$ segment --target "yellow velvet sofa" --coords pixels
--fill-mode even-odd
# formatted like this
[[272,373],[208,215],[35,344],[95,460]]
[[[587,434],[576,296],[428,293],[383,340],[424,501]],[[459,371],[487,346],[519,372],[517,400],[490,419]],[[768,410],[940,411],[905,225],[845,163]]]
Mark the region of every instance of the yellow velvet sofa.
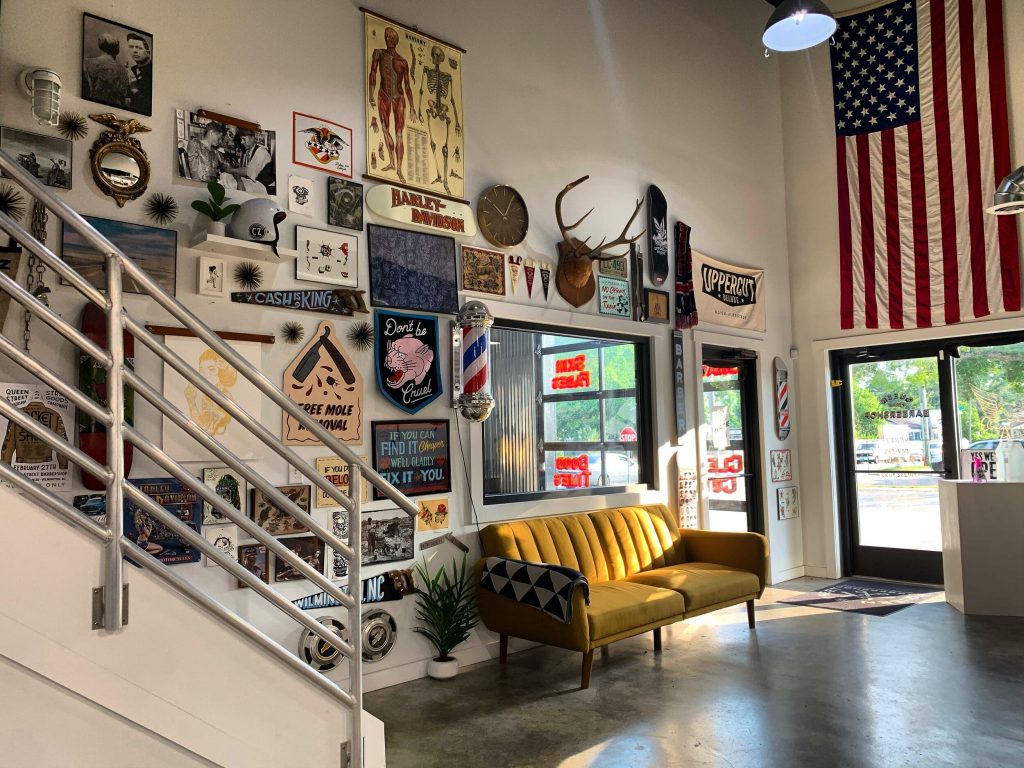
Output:
[[[654,650],[661,650],[660,627],[697,615],[746,602],[749,627],[754,628],[754,600],[761,597],[767,581],[768,541],[759,534],[680,529],[674,515],[663,505],[643,505],[488,525],[482,532],[484,556],[476,565],[477,594],[481,618],[487,628],[500,635],[500,662],[506,664],[509,635],[583,653],[582,688],[589,687],[594,649],[648,631],[654,631]],[[535,608],[480,587],[486,557],[497,557],[571,567],[583,573],[589,583],[589,606],[585,601],[583,588],[575,588],[572,595],[572,619],[564,624]]]

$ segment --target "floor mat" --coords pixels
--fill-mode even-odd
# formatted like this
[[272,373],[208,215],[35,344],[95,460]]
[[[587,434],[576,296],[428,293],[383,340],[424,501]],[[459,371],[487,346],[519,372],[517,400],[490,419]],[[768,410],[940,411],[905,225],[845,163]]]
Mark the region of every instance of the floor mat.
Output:
[[931,587],[870,580],[850,579],[817,591],[805,593],[776,602],[782,603],[880,616],[886,616],[902,609],[926,600],[941,590]]

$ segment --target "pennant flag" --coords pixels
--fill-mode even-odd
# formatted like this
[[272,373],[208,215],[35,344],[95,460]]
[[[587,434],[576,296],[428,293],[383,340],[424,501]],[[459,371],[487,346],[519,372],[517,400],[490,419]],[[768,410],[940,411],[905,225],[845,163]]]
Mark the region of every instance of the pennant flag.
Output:
[[525,264],[523,268],[524,270],[528,294],[528,296],[532,298],[532,293],[534,282],[536,268],[531,261]]
[[543,290],[545,300],[547,300],[549,296],[549,291],[551,272],[550,265],[546,264],[540,265],[540,271]]
[[508,258],[511,280],[511,289],[510,294],[514,294],[517,288],[519,280],[521,267],[523,260],[522,256],[509,254]]
[[839,198],[841,328],[912,328],[955,323],[1021,309],[1019,237],[1013,219],[986,215],[983,207],[998,183],[1011,169],[1009,144],[1002,0],[898,0],[840,19],[831,49]]

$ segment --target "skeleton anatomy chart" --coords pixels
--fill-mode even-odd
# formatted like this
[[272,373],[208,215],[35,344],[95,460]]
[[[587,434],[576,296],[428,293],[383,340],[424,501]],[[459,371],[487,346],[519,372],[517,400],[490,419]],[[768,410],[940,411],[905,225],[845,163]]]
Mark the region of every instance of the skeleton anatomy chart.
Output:
[[464,146],[462,100],[462,50],[364,10],[365,26],[366,117],[367,177],[402,184],[436,194],[459,198],[464,196]]

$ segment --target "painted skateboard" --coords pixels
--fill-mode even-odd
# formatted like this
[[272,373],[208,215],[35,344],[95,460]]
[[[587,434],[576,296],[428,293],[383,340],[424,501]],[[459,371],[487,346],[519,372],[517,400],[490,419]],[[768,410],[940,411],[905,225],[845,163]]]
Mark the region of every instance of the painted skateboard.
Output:
[[[79,351],[78,388],[95,402],[107,406],[107,371],[84,351]],[[78,409],[79,448],[98,463],[106,465],[107,461],[106,428],[83,410]],[[83,313],[81,321],[81,332],[104,350],[107,345],[107,317],[100,308],[90,302]],[[131,367],[134,362],[134,337],[126,331],[123,337],[125,363]],[[124,417],[127,424],[133,424],[134,392],[125,387]],[[91,490],[105,490],[104,482],[81,469],[81,479],[84,486]],[[124,445],[124,470],[126,476],[131,469],[133,457],[133,446],[126,441]]]
[[669,273],[669,232],[667,226],[667,205],[665,197],[659,188],[654,185],[649,185],[647,192],[648,227],[647,225],[648,251],[650,262],[650,278],[655,285],[660,286],[665,282]]

